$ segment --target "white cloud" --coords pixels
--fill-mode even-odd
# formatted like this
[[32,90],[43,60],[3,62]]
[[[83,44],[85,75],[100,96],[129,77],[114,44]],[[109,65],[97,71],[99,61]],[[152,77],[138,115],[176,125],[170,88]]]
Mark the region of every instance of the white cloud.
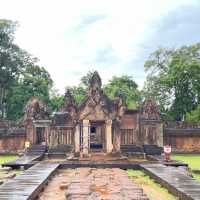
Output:
[[[76,0],[72,1],[66,0],[14,0],[0,0],[0,18],[6,18],[19,21],[20,26],[16,35],[16,41],[20,46],[40,59],[40,64],[44,66],[50,73],[57,87],[62,91],[66,85],[73,85],[78,83],[81,76],[85,74],[88,70],[97,69],[105,82],[114,75],[126,74],[135,75],[137,81],[141,86],[144,79],[144,74],[142,65],[138,66],[134,66],[134,60],[138,60],[138,58],[143,42],[148,40],[154,32],[154,26],[155,22],[161,20],[162,17],[182,6],[194,4],[198,1],[184,0],[139,0],[141,1],[127,0],[120,1],[112,0],[83,0]],[[94,62],[99,53],[108,47],[112,52],[108,55],[113,55],[117,62]],[[131,61],[134,67],[130,67]]]

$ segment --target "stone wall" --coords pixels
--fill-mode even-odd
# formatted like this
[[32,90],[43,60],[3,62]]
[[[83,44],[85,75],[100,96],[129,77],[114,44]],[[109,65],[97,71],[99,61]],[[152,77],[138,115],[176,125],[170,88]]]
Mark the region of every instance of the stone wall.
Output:
[[128,113],[125,113],[121,120],[121,127],[120,125],[121,133],[121,144],[124,145],[129,144],[133,144],[139,146],[146,144],[147,145],[154,145],[163,146],[163,124],[161,120],[153,119],[147,119],[141,118],[141,114],[139,110],[129,110]]
[[12,135],[12,134],[10,135],[6,135],[0,136],[0,153],[12,152],[15,153],[24,149],[25,143],[26,138],[24,134]]
[[72,126],[72,128],[68,128],[62,127],[63,128],[55,127],[51,127],[51,128],[48,134],[46,139],[46,143],[49,147],[56,146],[60,144],[64,144],[73,145],[74,143],[74,130]]
[[164,144],[169,144],[171,145],[174,152],[180,152],[191,153],[200,152],[200,128],[164,128]]
[[162,121],[158,120],[142,120],[144,119],[140,120],[140,134],[139,132],[140,137],[140,141],[142,144],[149,145],[156,145],[162,147],[163,145],[163,125]]
[[138,112],[134,112],[136,113],[130,113],[126,114],[122,117],[120,125],[121,139],[121,145],[129,144],[133,144],[137,145],[139,142],[139,125],[138,120],[139,116]]
[[24,127],[20,124],[16,122],[12,121],[5,120],[1,120],[0,123],[0,153],[8,153],[12,152],[15,153],[24,149],[26,137],[26,132],[25,127]]

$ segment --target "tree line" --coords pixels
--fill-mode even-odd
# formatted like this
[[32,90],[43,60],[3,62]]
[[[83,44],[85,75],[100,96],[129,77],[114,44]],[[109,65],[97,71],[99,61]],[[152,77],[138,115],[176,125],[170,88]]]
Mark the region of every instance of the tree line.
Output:
[[[146,98],[154,99],[160,106],[162,117],[165,120],[174,120],[178,121],[183,120],[195,122],[200,122],[200,43],[192,45],[175,48],[160,48],[151,54],[144,65],[147,76],[143,89],[139,90],[138,86],[132,76],[123,75],[121,76],[113,76],[109,82],[102,87],[104,91],[110,99],[117,97],[121,97],[124,103],[130,108],[135,108]],[[38,65],[38,59],[34,57],[14,43],[14,35],[18,24],[10,20],[0,19],[0,119],[8,119],[15,120],[20,119],[23,115],[24,108],[29,98],[33,96],[38,96],[49,105],[52,111],[57,111],[64,101],[64,95],[59,95],[53,86],[53,82],[49,73],[44,67]],[[86,75],[81,78],[81,82],[78,86],[66,87],[66,89],[70,90],[78,105],[85,96],[93,72],[89,71]]]

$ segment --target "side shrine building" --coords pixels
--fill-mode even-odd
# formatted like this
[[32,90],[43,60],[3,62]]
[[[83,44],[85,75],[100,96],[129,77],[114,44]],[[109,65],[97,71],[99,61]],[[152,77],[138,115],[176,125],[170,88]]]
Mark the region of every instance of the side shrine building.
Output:
[[160,119],[160,114],[156,103],[150,100],[146,101],[137,109],[129,109],[123,105],[122,100],[118,98],[111,100],[105,95],[101,87],[102,83],[98,73],[96,71],[92,78],[86,95],[83,101],[78,106],[69,91],[66,92],[63,104],[58,112],[56,112],[51,118],[48,108],[42,101],[35,97],[31,98],[27,104],[23,122],[25,129],[26,136],[25,140],[30,142],[31,145],[38,144],[46,144],[49,149],[61,145],[71,145],[75,156],[79,156],[80,154],[85,155],[98,151],[110,154],[119,154],[124,147],[131,145],[137,148],[143,148],[144,145],[154,145],[159,147],[163,147],[163,124]]

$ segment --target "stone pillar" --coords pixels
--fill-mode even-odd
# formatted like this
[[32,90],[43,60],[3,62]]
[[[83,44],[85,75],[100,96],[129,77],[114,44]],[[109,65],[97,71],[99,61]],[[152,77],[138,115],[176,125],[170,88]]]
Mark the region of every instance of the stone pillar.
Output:
[[105,136],[106,140],[106,153],[111,153],[113,148],[112,141],[112,120],[107,120],[106,123],[106,138]]
[[159,123],[158,125],[157,123],[157,145],[161,147],[163,147],[163,123]]
[[32,140],[32,144],[36,144],[37,140],[37,128],[34,124],[33,126],[33,131]]
[[35,130],[33,129],[35,129],[32,123],[30,125],[29,123],[26,127],[26,141],[29,141],[31,145],[34,144],[34,138]]
[[47,128],[46,140],[45,138],[46,144],[48,146],[50,146],[50,141],[49,140],[51,132],[51,127],[49,125]]
[[89,125],[89,120],[83,120],[83,155],[88,155],[89,151],[89,140],[88,142],[89,138],[89,130],[90,126],[89,128],[90,123]]
[[80,152],[80,126],[78,123],[75,128],[74,138],[74,142],[75,156],[79,156]]
[[114,135],[113,148],[113,153],[118,154],[120,154],[120,150],[121,140],[121,134],[120,127],[118,123],[115,123],[114,131]]

